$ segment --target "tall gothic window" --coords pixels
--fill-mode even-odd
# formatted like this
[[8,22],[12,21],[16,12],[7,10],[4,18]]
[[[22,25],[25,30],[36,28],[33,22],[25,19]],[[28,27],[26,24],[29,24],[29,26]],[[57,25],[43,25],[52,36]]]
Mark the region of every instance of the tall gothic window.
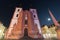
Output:
[[18,9],[18,13],[20,10],[21,9]]
[[25,24],[27,24],[27,20],[25,20]]
[[18,17],[18,14],[15,16]]
[[34,17],[35,18],[36,18],[35,14]]
[[26,27],[24,30],[24,36],[28,36],[28,29]]

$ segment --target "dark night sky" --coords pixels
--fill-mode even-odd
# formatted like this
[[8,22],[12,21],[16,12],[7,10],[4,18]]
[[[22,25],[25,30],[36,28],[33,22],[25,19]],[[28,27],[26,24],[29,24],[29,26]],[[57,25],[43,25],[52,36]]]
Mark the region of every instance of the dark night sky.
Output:
[[59,22],[60,18],[60,1],[58,0],[0,0],[0,21],[2,21],[5,26],[9,26],[9,24],[13,14],[16,7],[23,7],[25,9],[29,8],[33,8],[37,9],[39,18],[41,25],[48,24],[46,25],[53,24],[51,19],[51,21],[49,21],[46,19],[51,17],[50,16],[48,12],[48,7],[50,9],[55,17]]

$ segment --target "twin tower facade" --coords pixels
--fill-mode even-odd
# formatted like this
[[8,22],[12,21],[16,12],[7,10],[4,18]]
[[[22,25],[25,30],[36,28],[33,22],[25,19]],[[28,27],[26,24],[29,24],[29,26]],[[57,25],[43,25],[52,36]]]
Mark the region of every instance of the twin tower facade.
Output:
[[5,34],[5,39],[19,39],[23,37],[24,35],[24,30],[26,30],[27,28],[28,32],[28,36],[32,38],[41,38],[42,36],[41,37],[42,34],[39,20],[38,18],[36,9],[23,10],[22,8],[16,8],[13,16],[9,27]]

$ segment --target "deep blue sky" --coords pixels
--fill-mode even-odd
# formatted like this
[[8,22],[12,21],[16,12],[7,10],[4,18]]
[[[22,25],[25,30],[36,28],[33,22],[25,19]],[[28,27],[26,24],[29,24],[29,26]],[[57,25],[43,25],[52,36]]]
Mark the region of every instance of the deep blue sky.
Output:
[[16,7],[22,7],[26,9],[29,8],[33,8],[37,9],[38,14],[41,25],[41,26],[45,24],[50,25],[48,24],[53,24],[52,20],[50,21],[49,21],[46,19],[51,17],[50,16],[48,12],[48,7],[50,9],[55,17],[59,22],[60,18],[60,1],[58,0],[0,0],[0,21],[2,21],[5,26],[9,26],[9,24],[13,14]]

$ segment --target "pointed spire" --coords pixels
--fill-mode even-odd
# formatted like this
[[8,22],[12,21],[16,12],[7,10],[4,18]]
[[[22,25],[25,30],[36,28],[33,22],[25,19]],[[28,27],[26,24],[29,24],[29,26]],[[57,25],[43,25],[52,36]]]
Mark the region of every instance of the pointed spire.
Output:
[[55,25],[55,26],[59,26],[59,23],[58,22],[53,15],[49,8],[48,9],[48,10],[53,22]]

